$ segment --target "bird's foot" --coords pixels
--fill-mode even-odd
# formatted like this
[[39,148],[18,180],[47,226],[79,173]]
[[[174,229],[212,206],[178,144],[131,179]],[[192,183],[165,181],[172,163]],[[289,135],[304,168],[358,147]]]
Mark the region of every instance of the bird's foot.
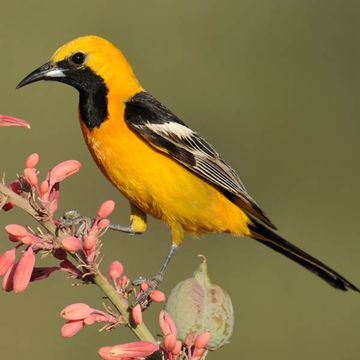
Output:
[[58,225],[56,229],[56,234],[58,234],[60,230],[64,230],[78,237],[83,233],[86,229],[91,227],[92,221],[89,217],[82,216],[77,210],[71,210],[64,213],[60,220]]
[[131,227],[129,225],[128,227],[119,225],[117,224],[111,224],[107,227],[111,230],[122,232],[131,235],[140,235],[144,232],[137,232],[133,231]]
[[144,284],[146,284],[146,288],[140,293],[139,294],[135,301],[132,305],[132,308],[136,306],[136,305],[140,305],[142,309],[143,310],[144,310],[149,306],[152,301],[150,296],[152,292],[158,288],[163,279],[163,274],[159,273],[153,277],[149,279],[144,279],[140,277],[139,279],[133,281],[132,284],[135,286],[140,286]]

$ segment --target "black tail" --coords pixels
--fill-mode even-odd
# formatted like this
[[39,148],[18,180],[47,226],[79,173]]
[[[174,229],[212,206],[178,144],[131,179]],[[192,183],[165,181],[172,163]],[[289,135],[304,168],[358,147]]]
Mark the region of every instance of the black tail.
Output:
[[320,277],[333,287],[345,291],[349,289],[360,292],[358,288],[336,272],[321,262],[284,239],[265,226],[254,219],[251,219],[252,223],[249,227],[251,231],[251,235],[254,239],[293,260],[315,274]]

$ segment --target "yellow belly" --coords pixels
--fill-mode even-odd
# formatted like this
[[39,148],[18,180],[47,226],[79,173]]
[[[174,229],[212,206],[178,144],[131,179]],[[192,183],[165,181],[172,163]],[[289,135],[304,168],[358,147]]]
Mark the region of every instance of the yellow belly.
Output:
[[194,235],[209,232],[227,232],[239,235],[249,235],[247,226],[248,218],[244,212],[231,202],[218,190],[163,153],[155,149],[131,130],[119,115],[118,120],[106,120],[98,129],[88,130],[85,125],[81,122],[83,133],[91,154],[102,171],[114,186],[123,193],[125,197],[143,211],[167,223],[172,231],[173,237],[179,237],[177,243],[181,241],[180,228]]

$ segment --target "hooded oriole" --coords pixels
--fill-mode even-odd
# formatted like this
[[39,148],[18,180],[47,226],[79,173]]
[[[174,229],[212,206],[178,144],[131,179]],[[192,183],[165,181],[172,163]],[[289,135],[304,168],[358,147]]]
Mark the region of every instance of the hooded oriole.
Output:
[[60,47],[48,62],[34,71],[18,84],[18,88],[38,80],[51,80],[66,83],[76,88],[80,95],[79,110],[81,128],[88,147],[95,161],[106,177],[129,200],[131,207],[131,232],[142,233],[146,228],[146,213],[163,221],[169,226],[172,237],[172,248],[160,272],[162,274],[173,252],[182,241],[185,232],[196,236],[206,233],[228,233],[239,236],[248,236],[284,255],[316,274],[338,290],[360,290],[339,274],[318,260],[288,242],[274,232],[276,228],[248,193],[235,171],[225,163],[211,145],[191,129],[167,108],[142,88],[125,57],[113,44],[97,36],[83,36]]

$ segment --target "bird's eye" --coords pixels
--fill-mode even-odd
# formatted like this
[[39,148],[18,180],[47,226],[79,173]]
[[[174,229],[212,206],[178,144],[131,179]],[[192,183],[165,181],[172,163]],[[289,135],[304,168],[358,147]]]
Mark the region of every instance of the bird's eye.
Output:
[[78,52],[74,54],[70,57],[70,60],[73,64],[78,65],[82,65],[84,63],[85,59],[85,54],[81,53],[82,52]]

